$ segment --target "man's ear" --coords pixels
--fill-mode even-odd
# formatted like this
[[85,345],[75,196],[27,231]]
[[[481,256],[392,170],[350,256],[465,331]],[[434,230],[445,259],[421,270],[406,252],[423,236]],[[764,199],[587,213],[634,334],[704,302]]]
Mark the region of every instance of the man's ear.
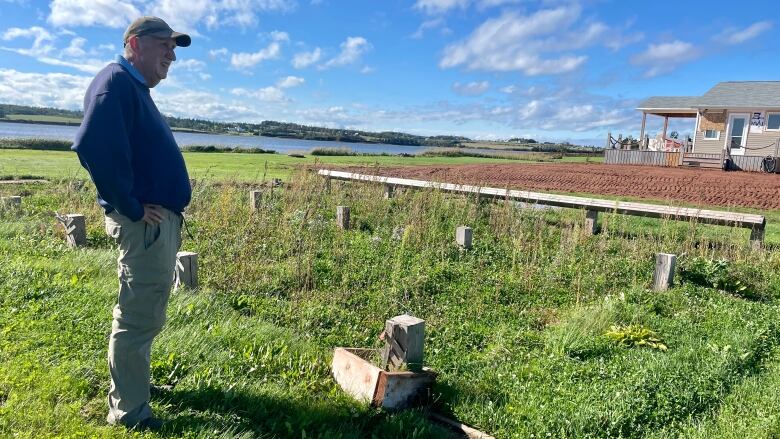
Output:
[[139,48],[139,37],[136,35],[132,35],[128,38],[127,42],[130,46],[133,51],[137,53],[137,52]]

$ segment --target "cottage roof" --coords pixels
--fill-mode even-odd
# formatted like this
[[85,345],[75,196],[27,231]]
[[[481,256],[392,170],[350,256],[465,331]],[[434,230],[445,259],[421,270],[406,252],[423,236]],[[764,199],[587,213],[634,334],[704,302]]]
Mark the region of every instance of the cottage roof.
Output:
[[698,108],[780,108],[780,81],[732,81],[719,83],[698,99],[696,104]]
[[664,109],[680,110],[697,108],[696,101],[702,98],[696,96],[657,96],[653,97],[650,97],[642,101],[637,109],[651,110]]
[[730,81],[719,83],[702,96],[663,96],[649,97],[641,102],[638,109],[648,112],[670,110],[684,110],[722,108],[726,109],[733,108],[780,108],[780,81]]

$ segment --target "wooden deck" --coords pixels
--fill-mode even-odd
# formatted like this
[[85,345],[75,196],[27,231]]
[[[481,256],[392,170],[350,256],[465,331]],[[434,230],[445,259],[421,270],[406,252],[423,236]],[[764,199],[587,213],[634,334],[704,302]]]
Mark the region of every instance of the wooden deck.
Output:
[[317,173],[327,179],[380,183],[390,187],[399,187],[441,190],[447,192],[476,195],[482,198],[504,199],[536,204],[588,210],[595,227],[595,216],[599,212],[606,212],[637,216],[699,222],[709,224],[747,228],[751,230],[751,242],[754,246],[760,246],[763,241],[766,222],[765,217],[760,215],[692,208],[659,205],[563,195],[507,189],[484,187],[371,175],[321,169]]

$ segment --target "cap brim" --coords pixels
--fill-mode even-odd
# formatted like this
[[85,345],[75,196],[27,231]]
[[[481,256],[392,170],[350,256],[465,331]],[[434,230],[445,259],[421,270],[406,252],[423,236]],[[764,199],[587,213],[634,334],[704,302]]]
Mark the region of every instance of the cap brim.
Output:
[[173,31],[171,35],[171,38],[175,39],[177,46],[182,47],[187,47],[191,45],[191,38],[189,35],[182,33],[177,32]]
[[191,45],[191,37],[187,34],[182,33],[173,31],[170,32],[166,31],[159,31],[157,32],[150,32],[142,35],[146,35],[158,38],[170,38],[175,40],[177,46],[182,47],[187,47]]

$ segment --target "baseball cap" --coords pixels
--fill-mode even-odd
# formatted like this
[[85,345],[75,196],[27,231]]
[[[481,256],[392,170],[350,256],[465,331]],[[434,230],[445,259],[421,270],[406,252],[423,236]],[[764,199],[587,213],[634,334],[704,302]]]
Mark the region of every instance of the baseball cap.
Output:
[[143,16],[132,22],[125,31],[123,41],[125,45],[129,37],[133,35],[142,36],[152,36],[160,38],[172,38],[176,41],[176,45],[182,47],[188,47],[191,43],[191,37],[186,34],[174,31],[170,27],[167,23],[158,17],[150,16]]

